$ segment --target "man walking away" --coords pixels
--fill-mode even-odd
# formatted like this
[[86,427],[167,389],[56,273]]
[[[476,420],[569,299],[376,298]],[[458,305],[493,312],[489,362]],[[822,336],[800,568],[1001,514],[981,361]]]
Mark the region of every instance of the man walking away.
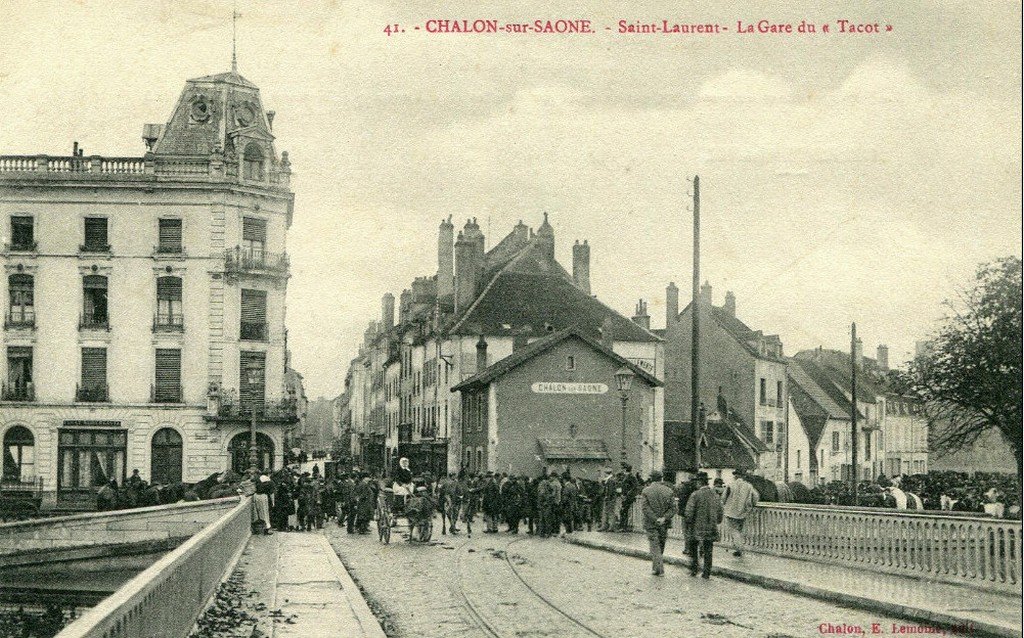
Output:
[[561,493],[561,522],[564,527],[563,535],[573,533],[575,524],[575,518],[577,506],[577,501],[579,493],[578,487],[575,482],[571,477],[565,478]]
[[704,472],[698,472],[696,480],[704,485],[689,497],[685,510],[685,516],[688,526],[687,544],[691,560],[690,576],[697,576],[699,563],[703,563],[702,577],[706,579],[710,578],[713,562],[713,543],[719,539],[719,525],[723,519],[723,510],[720,497],[708,484],[708,475]]
[[745,480],[746,471],[742,469],[736,469],[734,482],[726,489],[724,511],[728,536],[733,549],[733,555],[738,557],[742,555],[743,543],[743,528],[745,520],[759,501],[760,496],[753,486]]
[[664,575],[663,555],[667,537],[667,531],[671,524],[674,506],[674,494],[672,488],[663,482],[661,473],[656,471],[651,474],[651,483],[641,492],[641,501],[643,516],[643,526],[648,538],[652,562],[652,575],[659,576]]
[[[675,486],[675,494],[677,506],[677,511],[682,520],[683,534],[684,539],[689,538],[688,526],[685,516],[685,509],[689,498],[701,485],[697,482],[696,475],[696,470],[691,467],[684,470],[690,475],[687,480]],[[689,550],[688,543],[684,541],[683,553],[686,554]]]

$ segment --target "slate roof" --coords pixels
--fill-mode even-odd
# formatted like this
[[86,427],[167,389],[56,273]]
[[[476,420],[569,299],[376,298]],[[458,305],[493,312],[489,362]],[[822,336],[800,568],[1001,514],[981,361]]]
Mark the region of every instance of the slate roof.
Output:
[[549,438],[538,439],[543,457],[548,460],[610,460],[604,441],[599,439]]
[[[766,352],[762,352],[751,344],[765,338],[763,332],[753,330],[742,321],[729,312],[724,307],[716,306],[711,306],[711,315],[717,324],[731,336],[746,350],[753,356],[759,359],[785,363],[785,357],[778,357]],[[680,317],[688,312],[692,304],[692,300],[680,313]]]
[[190,79],[189,82],[220,83],[226,83],[235,84],[256,90],[256,85],[239,74],[233,71],[213,74]]
[[[709,468],[754,469],[756,465],[755,461],[730,425],[724,421],[709,421],[701,453],[702,467]],[[667,470],[684,470],[692,465],[693,451],[693,431],[689,421],[670,421],[665,421],[664,463]]]
[[[797,353],[793,358],[804,361],[809,361],[818,366],[836,386],[847,392],[851,391],[850,354],[836,350],[805,350]],[[858,402],[875,403],[878,396],[884,396],[887,390],[879,386],[863,366],[858,369],[857,382]]]
[[809,395],[791,375],[789,385],[790,395],[795,411],[798,416],[808,438],[809,444],[812,450],[816,448],[829,418],[829,414]]
[[482,371],[466,379],[451,389],[452,392],[486,385],[536,356],[569,339],[576,339],[588,345],[595,350],[616,361],[619,365],[628,367],[640,378],[653,387],[663,386],[662,382],[639,367],[596,341],[585,336],[573,330],[565,330],[537,340],[529,344],[511,355],[492,364]]
[[[810,414],[824,414],[831,418],[850,420],[851,416],[851,403],[841,391],[832,384],[828,375],[818,366],[814,362],[796,359],[791,359],[787,369],[790,380],[802,390],[804,396],[816,406],[816,410],[807,403],[802,404],[811,410]],[[798,410],[801,404],[797,404]]]

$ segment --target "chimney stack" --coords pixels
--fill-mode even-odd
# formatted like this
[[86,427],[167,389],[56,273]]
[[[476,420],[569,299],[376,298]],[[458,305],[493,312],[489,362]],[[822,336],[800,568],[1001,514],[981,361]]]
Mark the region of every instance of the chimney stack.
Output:
[[481,334],[476,345],[476,373],[479,373],[487,368],[487,348],[488,346],[484,336]]
[[447,220],[443,220],[440,225],[438,235],[438,260],[437,283],[437,293],[438,299],[442,306],[451,308],[454,304],[454,258],[453,254],[454,228],[450,215]]
[[725,311],[730,315],[734,317],[736,316],[736,301],[734,293],[728,290],[725,296],[724,307]]
[[713,304],[712,287],[707,279],[700,289],[700,295],[701,303],[710,306]]
[[459,233],[455,243],[455,310],[460,311],[470,305],[476,296],[483,265],[482,234],[479,234],[479,227],[474,227],[473,222],[468,221],[463,231]]
[[888,346],[883,344],[877,347],[877,364],[880,371],[885,372],[889,371],[889,350]]
[[538,242],[542,247],[544,256],[549,260],[554,261],[554,255],[555,241],[553,228],[548,221],[548,215],[545,211],[543,222],[536,232],[536,238]]
[[590,248],[586,239],[582,244],[577,240],[573,247],[573,258],[572,275],[577,287],[589,295],[591,294],[590,277]]
[[650,317],[647,311],[647,303],[642,299],[640,299],[635,309],[635,313],[631,320],[635,323],[646,330],[650,330]]
[[671,281],[666,288],[666,329],[679,320],[679,288]]
[[857,337],[854,343],[854,350],[853,354],[855,363],[858,367],[862,367],[863,363],[863,344],[861,338]]
[[382,298],[382,324],[381,329],[385,331],[393,327],[395,318],[395,297],[390,293],[386,293]]
[[612,349],[614,344],[614,325],[612,317],[608,314],[603,321],[600,330],[601,333],[600,342],[603,346],[609,349]]
[[410,289],[404,289],[400,295],[399,298],[398,320],[399,324],[404,324],[409,320],[412,301],[412,295]]

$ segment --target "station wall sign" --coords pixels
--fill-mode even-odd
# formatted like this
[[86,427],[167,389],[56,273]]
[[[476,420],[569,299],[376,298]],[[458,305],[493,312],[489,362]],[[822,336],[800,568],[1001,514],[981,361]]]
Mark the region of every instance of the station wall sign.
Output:
[[534,382],[531,387],[532,392],[542,394],[604,394],[608,392],[608,385],[601,383],[563,382]]

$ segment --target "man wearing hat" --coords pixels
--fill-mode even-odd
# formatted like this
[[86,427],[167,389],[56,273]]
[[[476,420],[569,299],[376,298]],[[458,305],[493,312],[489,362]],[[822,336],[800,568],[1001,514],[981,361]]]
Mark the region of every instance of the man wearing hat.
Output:
[[[690,496],[702,486],[697,477],[697,470],[691,466],[683,470],[691,476],[685,481],[678,484],[675,488],[675,495],[677,502],[678,513],[683,521],[683,533],[684,539],[688,537],[687,525],[685,517],[685,509]],[[688,553],[689,549],[688,544],[684,543],[683,553]]]
[[734,473],[735,481],[726,489],[724,505],[727,533],[734,551],[733,555],[738,557],[742,555],[743,542],[743,528],[745,520],[753,510],[759,500],[760,496],[754,487],[746,479],[746,471],[740,467]]
[[651,474],[651,482],[643,490],[640,497],[643,515],[643,526],[649,541],[649,545],[652,562],[652,575],[659,576],[664,575],[663,555],[667,537],[667,531],[671,524],[674,506],[674,494],[672,488],[663,481],[663,476],[661,472],[656,471]]
[[708,476],[706,472],[698,472],[695,480],[703,485],[689,497],[685,509],[685,519],[687,523],[687,543],[691,561],[690,576],[697,576],[698,568],[702,566],[702,577],[706,579],[710,578],[713,561],[712,557],[714,542],[719,540],[719,525],[723,519],[723,509],[719,496],[708,484]]

